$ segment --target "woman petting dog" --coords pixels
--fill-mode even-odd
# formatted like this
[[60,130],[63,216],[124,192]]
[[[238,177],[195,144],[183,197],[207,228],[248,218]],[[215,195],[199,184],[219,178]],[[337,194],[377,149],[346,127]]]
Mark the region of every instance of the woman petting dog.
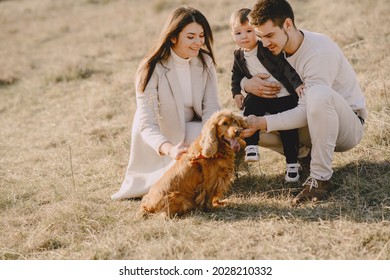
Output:
[[215,112],[204,125],[200,135],[195,142],[193,142],[185,154],[163,175],[161,179],[154,184],[150,190],[143,198],[141,202],[140,214],[146,216],[149,214],[161,214],[166,217],[173,217],[176,215],[182,215],[196,209],[207,211],[224,204],[221,200],[229,189],[233,180],[234,172],[235,153],[245,146],[244,140],[240,138],[242,129],[246,127],[246,122],[244,118],[227,110]]
[[208,21],[200,11],[189,7],[180,7],[172,12],[163,28],[159,38],[139,65],[136,76],[136,97],[137,107],[132,126],[130,157],[125,178],[118,192],[110,197],[115,200],[144,196],[155,182],[186,152],[189,146],[199,135],[203,125],[211,116],[215,112],[220,110],[220,105],[218,97],[214,54],[212,49],[213,35]]

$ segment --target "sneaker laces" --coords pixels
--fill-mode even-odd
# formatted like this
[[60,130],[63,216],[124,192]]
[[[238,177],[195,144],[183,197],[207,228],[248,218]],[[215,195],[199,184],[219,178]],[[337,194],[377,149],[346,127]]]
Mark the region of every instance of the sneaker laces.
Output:
[[303,184],[302,186],[309,185],[309,191],[311,191],[313,187],[316,188],[318,188],[318,183],[316,179],[310,176],[309,176]]

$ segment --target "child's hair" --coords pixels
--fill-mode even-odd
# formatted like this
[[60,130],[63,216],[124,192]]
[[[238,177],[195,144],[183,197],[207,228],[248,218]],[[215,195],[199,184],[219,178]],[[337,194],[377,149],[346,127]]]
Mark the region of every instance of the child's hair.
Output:
[[235,11],[231,14],[230,21],[230,26],[233,27],[235,23],[239,22],[241,24],[245,24],[243,23],[249,22],[249,20],[248,16],[251,11],[250,9],[246,8],[242,8]]

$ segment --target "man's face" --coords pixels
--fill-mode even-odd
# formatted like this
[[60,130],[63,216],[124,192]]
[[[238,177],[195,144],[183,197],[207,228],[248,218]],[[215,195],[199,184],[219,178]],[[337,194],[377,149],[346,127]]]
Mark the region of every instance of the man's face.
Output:
[[289,36],[284,28],[285,27],[281,28],[276,25],[270,20],[262,25],[255,27],[256,35],[260,37],[263,43],[263,46],[267,48],[275,55],[280,54],[285,48],[289,40]]

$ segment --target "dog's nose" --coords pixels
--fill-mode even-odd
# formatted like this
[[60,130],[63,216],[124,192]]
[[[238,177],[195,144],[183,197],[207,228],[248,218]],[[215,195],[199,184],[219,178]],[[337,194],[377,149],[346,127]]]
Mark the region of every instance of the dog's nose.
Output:
[[241,132],[242,132],[242,128],[238,128],[235,133],[237,137],[240,136]]

